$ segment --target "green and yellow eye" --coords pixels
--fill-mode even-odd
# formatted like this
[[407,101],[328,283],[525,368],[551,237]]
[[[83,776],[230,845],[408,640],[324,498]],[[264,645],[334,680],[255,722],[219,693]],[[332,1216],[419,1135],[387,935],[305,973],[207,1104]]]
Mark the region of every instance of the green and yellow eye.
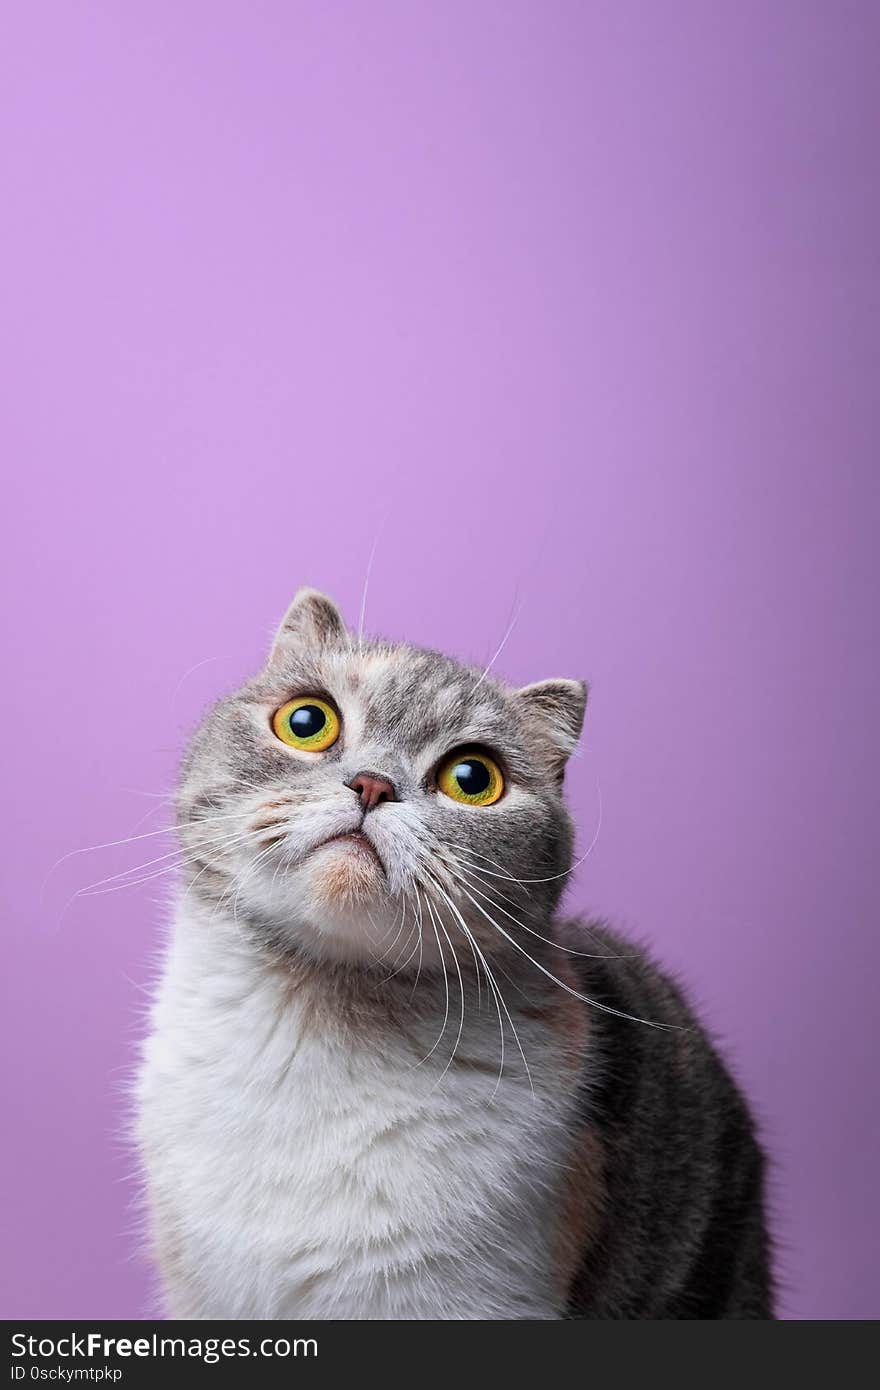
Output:
[[451,755],[441,767],[438,774],[438,785],[441,791],[457,802],[480,807],[488,806],[498,801],[504,790],[504,780],[500,769],[493,759],[483,752],[472,750],[464,750]]
[[315,696],[304,696],[291,700],[277,710],[272,719],[272,727],[275,734],[281,741],[292,747],[312,752],[321,752],[332,746],[338,739],[341,727],[339,715],[326,701]]

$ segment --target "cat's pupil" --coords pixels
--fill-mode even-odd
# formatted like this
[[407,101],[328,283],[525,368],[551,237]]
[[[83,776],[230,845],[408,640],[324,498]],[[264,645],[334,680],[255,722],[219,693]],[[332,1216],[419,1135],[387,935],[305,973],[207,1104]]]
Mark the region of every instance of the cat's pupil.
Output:
[[456,765],[453,775],[463,793],[467,795],[479,795],[483,793],[489,788],[491,780],[490,772],[483,762],[472,759],[467,759]]
[[326,714],[316,705],[304,705],[299,707],[291,713],[289,722],[291,730],[297,737],[305,739],[313,736],[320,732],[326,722]]

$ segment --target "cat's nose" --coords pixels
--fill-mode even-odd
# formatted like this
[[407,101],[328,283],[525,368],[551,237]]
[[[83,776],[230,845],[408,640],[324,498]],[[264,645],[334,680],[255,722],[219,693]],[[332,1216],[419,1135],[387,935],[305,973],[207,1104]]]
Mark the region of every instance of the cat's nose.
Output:
[[383,802],[393,802],[397,800],[396,790],[392,782],[373,772],[364,771],[359,773],[347,784],[359,796],[363,810],[371,810]]

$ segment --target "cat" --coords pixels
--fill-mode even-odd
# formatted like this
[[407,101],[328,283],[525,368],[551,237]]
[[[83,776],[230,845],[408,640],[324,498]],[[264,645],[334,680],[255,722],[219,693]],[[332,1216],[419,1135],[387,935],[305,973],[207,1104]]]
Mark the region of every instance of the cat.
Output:
[[772,1318],[772,1290],[763,1202],[763,1160],[746,1104],[677,988],[642,951],[601,924],[562,920],[555,913],[573,861],[573,828],[562,794],[564,768],[581,732],[588,691],[579,680],[548,680],[517,689],[435,652],[353,636],[330,598],[304,588],[291,603],[262,672],[209,713],[186,754],[176,804],[184,873],[137,1084],[137,1137],[143,1160],[151,1234],[170,1315],[186,1319],[431,1319]]

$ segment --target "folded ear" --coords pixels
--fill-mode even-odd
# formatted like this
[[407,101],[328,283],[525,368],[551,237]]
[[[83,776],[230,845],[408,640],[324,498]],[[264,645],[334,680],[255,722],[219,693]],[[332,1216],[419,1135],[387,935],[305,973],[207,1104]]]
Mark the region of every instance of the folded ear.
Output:
[[535,683],[519,688],[515,693],[515,698],[526,717],[539,720],[544,733],[548,736],[554,750],[553,771],[561,778],[566,762],[574,750],[581,733],[589,689],[584,681],[554,679]]
[[303,587],[296,594],[275,636],[270,661],[288,648],[303,647],[313,649],[331,646],[347,640],[347,631],[341,614],[331,599],[314,589]]

